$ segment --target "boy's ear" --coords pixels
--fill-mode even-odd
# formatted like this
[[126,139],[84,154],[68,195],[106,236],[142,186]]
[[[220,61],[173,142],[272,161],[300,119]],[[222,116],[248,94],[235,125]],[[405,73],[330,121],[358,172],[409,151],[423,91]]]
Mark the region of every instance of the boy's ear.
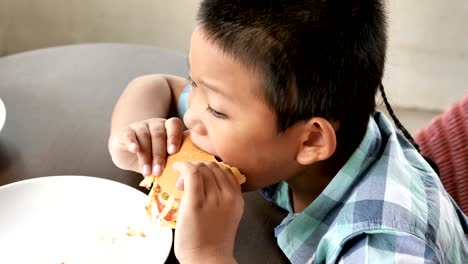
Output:
[[329,121],[323,118],[315,117],[302,124],[301,133],[300,144],[296,159],[299,164],[308,165],[318,161],[322,161],[328,159],[335,151],[337,143],[335,129]]

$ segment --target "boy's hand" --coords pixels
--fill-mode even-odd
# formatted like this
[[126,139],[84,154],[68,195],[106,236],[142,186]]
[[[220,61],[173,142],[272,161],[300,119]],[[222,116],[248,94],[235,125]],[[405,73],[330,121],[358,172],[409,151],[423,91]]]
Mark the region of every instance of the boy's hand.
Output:
[[109,140],[109,149],[112,159],[116,166],[122,169],[138,172],[146,176],[151,175],[160,176],[166,162],[167,154],[173,154],[179,151],[181,145],[183,134],[183,122],[178,118],[165,119],[161,118],[153,118],[130,124],[112,133]]
[[221,166],[214,162],[198,162],[194,163],[180,162],[174,164],[174,168],[181,173],[177,184],[179,189],[184,189],[185,194],[182,198],[178,212],[175,236],[175,255],[181,263],[235,263],[233,252],[235,236],[244,208],[244,203],[240,186],[235,177],[229,169]]

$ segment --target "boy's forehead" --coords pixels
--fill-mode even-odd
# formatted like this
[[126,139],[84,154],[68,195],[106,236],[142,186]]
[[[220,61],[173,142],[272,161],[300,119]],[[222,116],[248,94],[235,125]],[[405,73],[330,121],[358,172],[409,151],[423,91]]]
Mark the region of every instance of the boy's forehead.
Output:
[[200,29],[195,29],[193,33],[189,52],[188,61],[191,77],[196,82],[201,82],[210,86],[209,88],[215,88],[226,94],[226,96],[234,96],[241,100],[263,100],[264,84],[263,79],[259,71],[242,63],[232,55],[220,48],[214,41],[208,40]]

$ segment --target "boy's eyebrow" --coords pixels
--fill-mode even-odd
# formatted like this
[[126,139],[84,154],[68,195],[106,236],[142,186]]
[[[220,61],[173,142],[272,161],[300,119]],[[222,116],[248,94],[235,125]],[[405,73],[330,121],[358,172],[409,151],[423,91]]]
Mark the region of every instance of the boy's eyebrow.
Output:
[[[216,93],[228,99],[231,99],[231,97],[229,96],[223,91],[217,87],[215,86],[217,85],[211,85],[206,82],[202,80],[200,80],[199,83],[200,84],[204,86],[209,89],[215,93]],[[190,61],[188,57],[187,59],[187,63],[189,71],[190,73]],[[192,80],[191,74],[189,74],[189,78],[188,79]]]
[[200,80],[199,83],[215,93],[216,93],[228,99],[231,99],[231,97],[227,95],[224,91],[220,89],[216,86],[211,84],[209,84],[202,80]]

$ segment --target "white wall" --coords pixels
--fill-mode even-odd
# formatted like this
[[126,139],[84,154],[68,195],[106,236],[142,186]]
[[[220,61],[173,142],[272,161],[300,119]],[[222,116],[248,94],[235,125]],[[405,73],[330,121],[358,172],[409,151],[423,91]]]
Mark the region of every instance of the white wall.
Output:
[[[190,35],[194,22],[195,13],[200,0],[0,0],[0,55],[33,49],[57,45],[88,42],[129,42],[156,45],[162,47],[176,49],[184,53],[188,51]],[[468,91],[468,0],[388,0],[390,41],[389,46],[388,61],[384,83],[392,103],[401,107],[411,107],[436,110],[442,110],[461,97]]]
[[5,47],[5,43],[6,23],[6,9],[7,11],[6,5],[6,1],[2,0],[0,0],[0,56],[6,54]]
[[392,100],[402,106],[435,109],[444,109],[454,102],[462,98],[464,94],[468,92],[468,0],[462,0],[403,0],[390,0],[389,5],[389,34],[390,38],[387,68],[384,82]]
[[128,42],[157,45],[163,47],[177,49],[184,52],[188,50],[190,35],[194,22],[195,12],[199,4],[199,0],[0,0],[0,6],[6,6],[7,12],[6,18],[7,29],[4,36],[7,40],[4,48],[6,53],[10,53],[50,46],[74,43],[91,42]]

